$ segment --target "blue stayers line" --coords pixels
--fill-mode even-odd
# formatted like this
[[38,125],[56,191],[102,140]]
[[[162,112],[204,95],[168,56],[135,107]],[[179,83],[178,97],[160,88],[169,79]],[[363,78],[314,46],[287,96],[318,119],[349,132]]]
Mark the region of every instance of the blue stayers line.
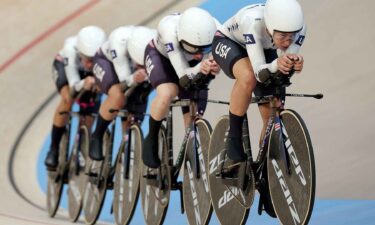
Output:
[[[367,225],[374,224],[375,216],[375,201],[347,200],[329,200],[317,199],[315,203],[314,211],[309,224],[330,225],[334,224],[347,225],[358,225],[356,224]],[[222,23],[242,7],[250,4],[259,3],[264,3],[264,1],[244,0],[207,0],[200,6],[208,11]],[[180,201],[178,192],[172,192],[167,216],[164,224],[170,225],[181,224],[187,224],[187,220],[185,216],[180,214]],[[50,144],[50,137],[47,137],[41,150],[38,159],[37,167],[38,181],[43,191],[46,192],[47,176],[43,162]],[[257,196],[251,209],[250,215],[246,224],[254,224],[275,225],[279,224],[277,220],[266,215],[260,216],[257,213],[258,198]],[[113,193],[109,191],[106,198],[100,219],[105,221],[114,222],[113,217],[110,213]],[[131,224],[144,224],[143,214],[140,201],[139,201]],[[120,143],[121,135],[118,130],[116,133],[114,147],[115,155]],[[148,117],[146,117],[143,123],[142,128],[145,136],[148,132]],[[66,191],[64,191],[61,206],[67,209]],[[214,212],[210,224],[220,224]],[[150,96],[150,102],[155,95],[154,91]]]

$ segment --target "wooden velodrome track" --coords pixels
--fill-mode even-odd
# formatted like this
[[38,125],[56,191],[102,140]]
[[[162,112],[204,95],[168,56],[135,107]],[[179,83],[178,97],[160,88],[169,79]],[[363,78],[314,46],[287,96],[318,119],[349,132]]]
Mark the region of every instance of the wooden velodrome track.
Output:
[[[51,97],[55,90],[51,77],[51,63],[56,52],[61,49],[64,40],[67,36],[74,35],[82,26],[93,24],[103,27],[108,33],[118,26],[130,24],[144,24],[155,27],[160,17],[174,11],[181,11],[190,6],[197,5],[202,1],[146,0],[133,1],[127,0],[82,0],[70,1],[56,0],[52,1],[0,0],[0,39],[1,43],[0,62],[0,224],[69,224],[64,213],[60,214],[57,219],[49,219],[45,210],[45,195],[41,190],[37,181],[36,166],[39,150],[50,130],[52,115],[57,103],[57,98]],[[326,96],[322,101],[303,99],[290,99],[287,103],[288,107],[296,109],[303,117],[309,129],[314,145],[317,170],[317,197],[333,199],[375,199],[375,156],[374,152],[375,122],[372,114],[375,110],[373,94],[375,83],[375,64],[373,60],[375,33],[373,29],[375,2],[370,0],[356,2],[348,0],[315,1],[301,0],[308,26],[308,34],[302,53],[305,57],[305,68],[303,73],[295,77],[290,92],[310,93],[321,92]],[[231,81],[222,73],[212,84],[210,98],[228,100]],[[260,119],[256,107],[252,106],[249,113],[252,130],[252,143],[256,143],[260,125]],[[206,116],[213,126],[220,115],[227,113],[227,107],[221,106],[209,105]],[[48,98],[52,99],[39,111]],[[35,113],[34,123],[28,124]]]

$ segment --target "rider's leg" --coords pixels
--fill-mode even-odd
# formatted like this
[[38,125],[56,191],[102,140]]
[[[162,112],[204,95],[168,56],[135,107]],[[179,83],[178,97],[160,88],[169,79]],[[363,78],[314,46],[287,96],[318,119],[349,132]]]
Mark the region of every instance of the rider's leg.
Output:
[[117,113],[112,113],[108,111],[111,109],[121,109],[124,104],[125,97],[121,89],[120,84],[113,84],[109,89],[107,93],[108,95],[107,99],[104,101],[100,107],[99,114],[95,130],[92,135],[92,138],[90,143],[90,147],[89,156],[93,159],[98,161],[103,160],[102,144],[102,140],[105,132],[108,126],[112,120],[116,117]]
[[252,93],[257,83],[249,58],[245,56],[245,58],[240,59],[234,64],[233,69],[233,74],[236,80],[231,93],[230,99],[229,122],[228,147],[228,156],[231,160],[236,161],[246,161],[246,155],[244,152],[242,141],[242,126],[245,114],[248,108],[251,98]]
[[45,160],[45,165],[50,168],[54,168],[57,166],[58,162],[58,156],[59,146],[61,138],[65,131],[65,127],[67,123],[69,116],[70,115],[66,114],[61,115],[60,112],[66,112],[70,111],[73,101],[70,95],[69,89],[69,85],[65,85],[60,89],[60,93],[61,99],[56,110],[54,114],[52,131],[51,134],[51,144],[50,149]]
[[156,91],[156,95],[151,105],[151,115],[149,119],[149,133],[145,140],[145,147],[142,153],[142,158],[145,165],[151,168],[156,168],[160,166],[160,160],[158,156],[158,135],[161,125],[162,120],[166,117],[169,111],[169,107],[172,100],[177,96],[178,92],[178,86],[174,83],[164,83],[157,86]]

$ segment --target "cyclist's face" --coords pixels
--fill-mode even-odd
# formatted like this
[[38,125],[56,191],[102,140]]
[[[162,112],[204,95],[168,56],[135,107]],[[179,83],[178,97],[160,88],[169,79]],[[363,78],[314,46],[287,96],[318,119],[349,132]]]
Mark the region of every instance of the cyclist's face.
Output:
[[93,59],[84,55],[80,54],[80,59],[82,64],[85,69],[91,71],[93,67],[94,63],[93,65]]
[[286,32],[274,31],[274,33],[272,37],[274,43],[276,47],[282,50],[286,50],[293,42],[296,36],[296,32]]

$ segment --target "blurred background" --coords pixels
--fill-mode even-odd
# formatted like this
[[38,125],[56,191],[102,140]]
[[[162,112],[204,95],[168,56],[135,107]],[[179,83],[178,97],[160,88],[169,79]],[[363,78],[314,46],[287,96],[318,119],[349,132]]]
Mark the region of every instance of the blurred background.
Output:
[[[66,202],[62,202],[57,218],[49,219],[45,208],[46,175],[43,162],[50,140],[49,135],[53,112],[57,104],[57,98],[51,76],[53,58],[62,47],[66,37],[76,34],[81,27],[92,24],[100,26],[109,34],[116,27],[126,25],[145,25],[155,28],[162,17],[173,12],[182,12],[188,7],[199,6],[207,10],[222,23],[243,6],[264,1],[244,0],[160,0],[156,1],[148,0],[131,1],[127,0],[78,0],[74,1],[50,0],[29,1],[25,0],[0,0],[0,7],[0,106],[0,224],[69,224],[65,210]],[[301,52],[305,59],[304,72],[292,78],[293,83],[288,92],[297,93],[324,93],[324,100],[302,99],[288,99],[286,106],[299,112],[307,123],[314,147],[317,173],[316,202],[310,224],[374,224],[375,214],[375,156],[374,152],[375,124],[372,114],[375,108],[373,94],[375,83],[375,65],[372,61],[373,57],[375,34],[373,28],[375,2],[368,0],[357,2],[349,0],[314,1],[300,0],[305,13],[305,18],[308,28],[308,34]],[[209,98],[228,101],[233,81],[221,74],[212,83]],[[185,216],[180,214],[179,208],[180,204],[178,193],[173,193],[165,224],[188,224]],[[251,140],[256,151],[261,126],[259,113],[256,106],[251,106],[249,112]],[[220,116],[228,113],[228,107],[209,104],[205,116],[213,127]],[[278,224],[277,220],[271,219],[267,215],[259,216],[255,213],[257,202],[253,206],[247,224]],[[109,211],[113,195],[109,192],[99,223],[114,223]],[[181,115],[178,109],[175,114],[175,147],[179,145],[183,132]],[[139,203],[132,224],[145,224]],[[214,213],[210,224],[219,224]],[[149,128],[143,126],[146,134]]]

